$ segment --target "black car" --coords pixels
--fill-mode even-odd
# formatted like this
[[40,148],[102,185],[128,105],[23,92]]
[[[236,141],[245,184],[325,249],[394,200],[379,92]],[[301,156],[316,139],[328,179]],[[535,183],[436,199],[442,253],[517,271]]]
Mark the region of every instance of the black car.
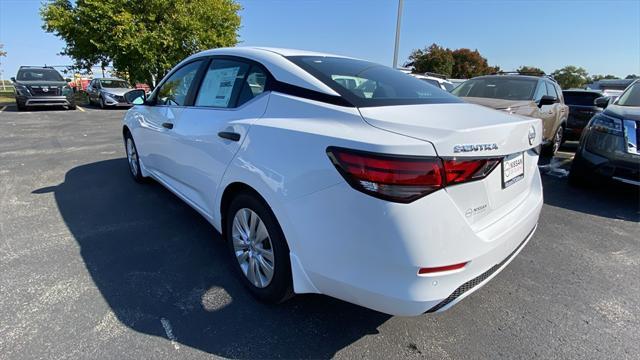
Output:
[[64,106],[68,109],[72,110],[76,109],[75,96],[72,88],[68,84],[71,79],[64,79],[59,72],[51,67],[31,66],[20,66],[16,77],[10,79],[14,82],[16,104],[19,111],[25,110],[30,107]]
[[640,140],[640,81],[634,81],[612,105],[606,106],[607,98],[598,98],[595,102],[607,107],[604,111],[592,117],[583,132],[573,162],[569,176],[570,184],[581,184],[587,182],[595,177],[608,178],[622,182],[640,186],[640,149],[638,148]]
[[564,140],[578,140],[584,128],[592,117],[604,109],[594,103],[596,99],[604,95],[598,90],[569,89],[571,90],[564,90],[563,93],[565,104],[569,106],[569,114],[564,132]]

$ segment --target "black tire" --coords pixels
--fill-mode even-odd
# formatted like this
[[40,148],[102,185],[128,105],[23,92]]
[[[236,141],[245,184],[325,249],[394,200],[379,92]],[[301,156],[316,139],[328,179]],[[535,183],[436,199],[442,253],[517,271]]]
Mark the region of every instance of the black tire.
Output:
[[[141,168],[140,164],[136,145],[130,132],[127,131],[124,136],[125,152],[127,156],[127,161],[129,169],[129,172],[135,181],[139,183],[145,183],[146,178],[142,176]],[[131,145],[136,157],[132,158],[131,156],[129,146]]]
[[20,103],[16,103],[17,109],[19,111],[24,111],[28,110],[27,106],[24,106],[26,105]]
[[[224,236],[227,246],[230,259],[237,275],[245,286],[255,298],[263,302],[273,304],[281,303],[293,296],[291,268],[289,254],[289,249],[284,235],[278,222],[273,213],[266,203],[256,195],[249,193],[240,193],[231,201],[225,215],[224,232]],[[268,233],[268,237],[272,246],[274,258],[273,267],[273,276],[267,286],[263,287],[259,287],[253,284],[247,277],[241,268],[235,252],[232,236],[232,229],[234,217],[241,209],[248,209],[257,214],[264,225]]]
[[99,106],[101,109],[105,109],[106,107],[104,101],[104,100],[101,95],[99,98]]
[[559,149],[564,141],[564,126],[560,125],[555,131],[554,136],[549,144],[542,147],[542,155],[546,157],[553,157]]
[[74,103],[70,104],[67,108],[69,110],[75,110],[77,109],[77,105]]

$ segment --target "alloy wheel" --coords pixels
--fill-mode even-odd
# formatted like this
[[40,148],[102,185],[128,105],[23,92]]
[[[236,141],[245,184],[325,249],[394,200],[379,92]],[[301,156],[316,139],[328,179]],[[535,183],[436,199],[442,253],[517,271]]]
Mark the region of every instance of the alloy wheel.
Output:
[[561,125],[556,132],[555,136],[554,137],[553,150],[553,154],[555,154],[559,149],[562,143],[563,129]]
[[232,227],[232,237],[234,253],[242,271],[251,284],[258,288],[265,288],[270,284],[274,274],[275,257],[273,248],[269,234],[261,218],[253,210],[246,208],[242,208],[237,211],[234,217]]
[[136,149],[132,139],[129,136],[126,140],[126,145],[127,157],[131,173],[136,178],[139,172],[138,165],[138,157]]

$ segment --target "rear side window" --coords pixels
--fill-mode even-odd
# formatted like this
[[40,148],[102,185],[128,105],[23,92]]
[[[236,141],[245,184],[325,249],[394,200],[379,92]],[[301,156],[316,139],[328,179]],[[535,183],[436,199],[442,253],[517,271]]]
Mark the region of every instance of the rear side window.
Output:
[[595,99],[603,95],[597,93],[585,92],[580,92],[564,91],[563,93],[565,102],[567,105],[590,106],[595,106],[594,103]]
[[235,107],[235,100],[243,87],[244,81],[250,66],[246,63],[232,60],[220,59],[214,59],[210,64],[207,70],[195,102],[195,106],[201,106],[223,108],[228,108]]
[[448,103],[462,102],[460,100],[439,88],[434,87],[423,81],[394,69],[366,61],[346,58],[318,56],[291,56],[287,58],[334,90],[353,105],[360,107],[413,104]]

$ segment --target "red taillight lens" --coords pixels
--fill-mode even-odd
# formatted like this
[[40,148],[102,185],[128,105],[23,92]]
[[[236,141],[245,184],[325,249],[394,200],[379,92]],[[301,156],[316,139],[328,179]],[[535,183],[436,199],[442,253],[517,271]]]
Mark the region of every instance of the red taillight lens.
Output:
[[484,178],[500,163],[501,159],[447,160],[443,160],[437,157],[423,157],[379,154],[333,147],[328,147],[327,153],[334,165],[352,187],[358,190],[376,197],[397,202],[408,203],[446,186]]
[[460,183],[483,178],[487,175],[500,163],[501,159],[476,159],[472,160],[444,160],[444,168],[446,176],[446,181],[448,185],[453,184]]
[[377,197],[398,202],[409,202],[441,188],[443,184],[443,172],[442,161],[438,158],[402,156],[376,154],[330,147],[327,151],[330,158],[336,167],[349,183],[356,189]]

